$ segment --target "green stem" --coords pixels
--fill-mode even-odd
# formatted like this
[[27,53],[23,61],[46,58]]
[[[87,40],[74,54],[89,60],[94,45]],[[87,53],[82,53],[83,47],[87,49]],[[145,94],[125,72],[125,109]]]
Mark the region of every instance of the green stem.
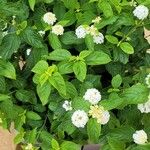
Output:
[[37,135],[36,140],[37,141],[38,140],[41,133],[43,129],[44,128],[48,117],[46,115],[44,122]]
[[119,46],[127,37],[128,39],[128,35],[129,37],[137,28],[141,26],[141,23],[144,21],[142,20],[128,32],[119,42],[117,46]]

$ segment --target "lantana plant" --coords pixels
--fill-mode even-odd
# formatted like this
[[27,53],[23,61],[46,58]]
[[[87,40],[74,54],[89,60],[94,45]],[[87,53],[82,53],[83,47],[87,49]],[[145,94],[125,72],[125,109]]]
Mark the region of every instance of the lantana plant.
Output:
[[85,144],[99,144],[102,150],[150,150],[150,51],[149,53],[150,46],[144,35],[144,31],[150,29],[150,0],[21,0],[0,0],[0,86],[0,125],[8,130],[13,123],[16,134],[14,142],[21,145],[22,149],[27,150],[80,150]]

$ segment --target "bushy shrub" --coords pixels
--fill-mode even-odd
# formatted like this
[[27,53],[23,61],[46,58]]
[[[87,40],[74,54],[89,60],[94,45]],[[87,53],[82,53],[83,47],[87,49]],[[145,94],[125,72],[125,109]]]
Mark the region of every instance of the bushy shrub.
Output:
[[30,150],[38,149],[47,150],[80,150],[82,145],[90,143],[96,143],[100,144],[102,150],[150,150],[150,144],[148,143],[150,136],[150,98],[149,94],[150,82],[150,56],[149,45],[147,41],[144,37],[144,28],[150,29],[150,17],[149,12],[150,4],[150,0],[47,0],[0,0],[0,94],[0,125],[8,129],[13,121],[17,134],[15,139],[15,143],[21,143],[24,150]]

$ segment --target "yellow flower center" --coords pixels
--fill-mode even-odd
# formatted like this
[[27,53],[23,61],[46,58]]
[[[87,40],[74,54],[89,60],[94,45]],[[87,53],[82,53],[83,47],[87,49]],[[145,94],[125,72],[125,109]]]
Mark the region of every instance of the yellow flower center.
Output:
[[97,120],[97,121],[102,117],[104,110],[104,109],[101,105],[100,107],[97,105],[93,106],[90,106],[90,108],[89,115],[93,117],[91,118],[96,118]]

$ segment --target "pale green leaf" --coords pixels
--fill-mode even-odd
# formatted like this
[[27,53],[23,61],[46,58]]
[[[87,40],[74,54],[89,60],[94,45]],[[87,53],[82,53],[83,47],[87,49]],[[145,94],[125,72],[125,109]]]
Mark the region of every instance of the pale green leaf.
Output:
[[76,61],[78,62],[75,62],[73,66],[73,70],[76,76],[76,78],[82,82],[83,82],[84,78],[85,80],[87,70],[85,62],[81,61]]

